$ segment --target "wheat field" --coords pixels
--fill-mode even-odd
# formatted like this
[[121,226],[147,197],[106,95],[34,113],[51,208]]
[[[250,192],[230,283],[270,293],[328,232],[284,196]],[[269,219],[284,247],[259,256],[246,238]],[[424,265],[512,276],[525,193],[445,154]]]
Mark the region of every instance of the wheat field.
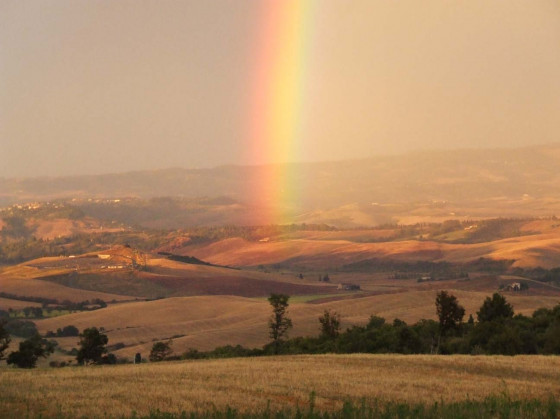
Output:
[[[260,347],[269,342],[267,322],[271,312],[270,305],[266,300],[229,296],[199,296],[195,297],[179,297],[147,302],[134,302],[111,305],[104,309],[77,313],[36,321],[38,329],[43,334],[72,324],[82,330],[88,327],[104,327],[109,338],[109,344],[123,343],[126,347],[114,352],[117,356],[132,358],[137,351],[147,355],[155,340],[163,340],[173,337],[173,349],[177,355],[189,349],[211,350],[218,346],[240,344],[247,347]],[[414,291],[327,302],[319,304],[295,303],[289,306],[289,315],[293,321],[294,327],[289,336],[313,336],[319,333],[319,317],[327,308],[341,313],[343,329],[354,325],[364,325],[371,315],[381,316],[391,323],[395,317],[412,324],[423,318],[436,319],[435,300],[437,289],[424,291]],[[560,298],[544,296],[512,296],[507,298],[514,306],[516,313],[530,314],[539,307],[552,307],[560,302]],[[488,293],[451,290],[465,307],[467,314],[476,314]],[[76,346],[77,338],[57,338],[61,347],[68,350]]]
[[[523,231],[527,235],[471,244],[447,243],[435,241],[404,240],[363,243],[351,241],[360,237],[358,231],[354,234],[343,233],[301,234],[287,240],[279,239],[262,242],[247,241],[241,238],[230,238],[207,244],[187,245],[178,252],[191,255],[215,264],[233,266],[248,266],[269,265],[291,261],[300,261],[302,266],[315,269],[334,269],[366,259],[387,259],[403,261],[425,260],[435,262],[468,263],[482,257],[494,260],[515,260],[514,267],[532,267],[541,266],[549,269],[560,265],[560,227],[551,228],[535,227],[536,223],[528,222]],[[546,232],[529,234],[532,227]],[[370,234],[361,239],[380,239]]]
[[3,417],[52,417],[57,415],[73,417],[111,417],[129,415],[134,411],[143,416],[157,409],[164,412],[201,411],[231,407],[244,411],[263,409],[269,403],[274,410],[298,406],[305,409],[312,391],[316,394],[316,406],[323,410],[339,409],[344,401],[396,401],[427,404],[439,401],[481,400],[492,395],[506,395],[514,399],[547,399],[560,397],[560,356],[422,356],[353,354],[355,355],[316,355],[167,362],[154,364],[26,370],[0,369],[0,403]]

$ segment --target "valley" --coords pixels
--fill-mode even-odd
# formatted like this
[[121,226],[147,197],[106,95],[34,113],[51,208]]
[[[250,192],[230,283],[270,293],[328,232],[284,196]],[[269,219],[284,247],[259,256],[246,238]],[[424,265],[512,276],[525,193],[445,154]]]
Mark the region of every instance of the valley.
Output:
[[[46,189],[42,180],[4,181],[4,202],[18,201],[0,209],[0,313],[33,324],[42,336],[67,326],[104,328],[114,354],[121,360],[131,360],[136,353],[148,354],[154,342],[171,340],[175,356],[191,350],[206,351],[229,344],[258,349],[269,342],[270,294],[290,295],[289,314],[294,324],[290,337],[317,336],[320,316],[330,310],[340,314],[341,330],[367,324],[372,315],[413,324],[423,319],[436,320],[435,297],[443,289],[456,297],[465,310],[465,319],[476,314],[485,298],[499,291],[519,314],[530,315],[538,308],[554,308],[560,301],[560,222],[555,215],[560,198],[544,173],[557,162],[557,146],[542,146],[496,154],[492,150],[422,153],[353,162],[320,163],[300,166],[306,198],[295,207],[289,202],[292,224],[259,224],[264,211],[242,195],[239,183],[256,168],[221,167],[207,173],[177,170],[72,179],[73,189],[65,189],[68,179],[50,179]],[[78,338],[56,336],[58,347],[52,359],[71,363]],[[424,183],[422,198],[405,194],[413,180]],[[340,189],[347,175],[354,179],[352,188]],[[195,176],[206,193],[191,188]],[[532,163],[547,156],[538,170]],[[41,316],[33,316],[31,308],[42,309]],[[455,176],[446,176],[454,164]],[[155,195],[155,191],[171,194],[165,197]],[[214,179],[208,188],[203,179]],[[521,174],[518,168],[534,168]],[[435,172],[424,172],[430,164]],[[547,185],[547,193],[538,192]]]

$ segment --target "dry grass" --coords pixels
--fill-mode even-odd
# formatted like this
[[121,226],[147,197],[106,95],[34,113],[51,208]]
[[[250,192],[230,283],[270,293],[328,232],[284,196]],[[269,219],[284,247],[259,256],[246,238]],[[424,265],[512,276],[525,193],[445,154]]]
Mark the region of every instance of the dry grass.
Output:
[[302,266],[319,269],[331,269],[362,260],[376,258],[406,261],[427,260],[436,262],[445,261],[456,263],[465,263],[481,258],[516,260],[515,266],[526,267],[540,266],[550,268],[560,265],[560,229],[541,225],[545,222],[528,222],[523,232],[533,231],[526,229],[537,228],[543,229],[543,233],[473,244],[457,244],[412,240],[371,243],[359,243],[352,240],[368,238],[374,234],[357,230],[351,234],[347,232],[318,232],[294,234],[289,240],[280,239],[267,242],[250,242],[237,237],[205,245],[186,245],[181,252],[217,264],[233,266],[250,266],[267,265],[289,261],[299,261]]
[[130,415],[133,410],[144,415],[156,409],[169,412],[221,409],[228,405],[242,410],[263,409],[269,400],[272,408],[305,407],[312,391],[317,395],[316,403],[318,408],[327,410],[340,408],[344,400],[379,400],[430,403],[436,401],[480,400],[491,395],[506,394],[515,399],[546,399],[551,396],[560,397],[560,357],[528,356],[509,357],[366,355],[352,355],[319,355],[177,362],[153,364],[55,369],[41,369],[33,371],[3,370],[0,382],[0,404],[5,417],[43,416],[47,417],[62,414],[74,417],[113,417],[121,415]]
[[41,307],[41,303],[37,303],[25,301],[9,299],[0,297],[0,309],[6,311],[11,308],[11,309],[16,310],[22,309],[26,307]]
[[[113,305],[101,310],[78,313],[37,321],[37,327],[41,333],[73,324],[80,329],[93,326],[106,328],[110,344],[124,343],[127,347],[115,352],[119,356],[132,358],[136,352],[148,354],[154,340],[161,340],[176,336],[173,345],[174,351],[179,354],[190,348],[210,350],[218,346],[239,344],[249,347],[259,347],[269,342],[267,322],[271,312],[267,300],[228,296],[201,296],[197,297],[182,297],[146,302],[135,302]],[[290,305],[289,314],[295,324],[290,336],[313,336],[319,333],[318,317],[327,309],[333,309],[342,315],[342,327],[365,324],[372,314],[383,317],[390,322],[397,317],[411,324],[423,318],[436,319],[435,300],[437,289],[426,291],[415,291],[328,302],[319,304],[294,303]],[[516,311],[525,314],[530,314],[539,307],[552,307],[560,302],[560,297],[544,297],[508,296]],[[451,290],[466,309],[467,315],[477,312],[488,293]],[[65,340],[59,341],[63,348],[70,349],[76,345],[76,339]]]
[[114,300],[119,301],[135,299],[135,297],[114,294],[102,292],[83,290],[74,288],[70,288],[62,285],[47,281],[38,279],[31,279],[8,277],[0,274],[0,290],[7,293],[23,296],[29,296],[56,299],[60,301],[67,300],[77,302],[94,299],[101,299],[104,301],[110,301]]

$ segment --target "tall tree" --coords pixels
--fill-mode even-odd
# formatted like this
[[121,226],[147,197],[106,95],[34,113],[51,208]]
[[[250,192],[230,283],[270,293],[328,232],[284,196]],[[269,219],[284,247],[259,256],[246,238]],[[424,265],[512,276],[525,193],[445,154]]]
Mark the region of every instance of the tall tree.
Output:
[[165,342],[160,341],[153,344],[149,357],[150,362],[157,362],[165,360],[169,356],[171,355],[172,351],[171,346],[173,341],[169,340]]
[[103,361],[103,356],[107,351],[106,346],[108,342],[108,337],[96,328],[92,327],[86,329],[80,334],[79,349],[76,357],[79,364],[87,364],[91,363],[96,364],[101,364]]
[[450,294],[446,291],[441,291],[437,294],[435,303],[440,325],[440,331],[442,335],[446,335],[448,331],[456,328],[461,323],[465,313],[465,309],[459,304],[457,299],[454,295]]
[[287,336],[287,331],[292,327],[292,323],[291,319],[287,317],[287,309],[289,305],[288,301],[290,297],[288,295],[280,294],[271,294],[268,300],[272,307],[273,313],[269,320],[269,335],[274,344],[275,352],[278,353],[279,346],[283,338]]
[[328,339],[332,339],[336,338],[339,334],[340,330],[340,315],[334,311],[329,310],[325,310],[323,314],[319,319],[321,327],[321,336]]
[[478,320],[480,322],[487,322],[495,320],[511,318],[515,314],[512,305],[507,302],[506,298],[498,293],[494,293],[492,298],[488,297],[486,298],[477,314]]
[[4,353],[7,349],[8,348],[11,341],[11,339],[9,333],[4,326],[5,326],[6,322],[6,320],[0,320],[0,360],[4,360]]
[[11,352],[7,359],[7,364],[13,364],[21,368],[34,368],[39,357],[43,357],[45,358],[53,352],[54,352],[54,345],[41,337],[37,334],[22,342],[19,343],[19,351]]

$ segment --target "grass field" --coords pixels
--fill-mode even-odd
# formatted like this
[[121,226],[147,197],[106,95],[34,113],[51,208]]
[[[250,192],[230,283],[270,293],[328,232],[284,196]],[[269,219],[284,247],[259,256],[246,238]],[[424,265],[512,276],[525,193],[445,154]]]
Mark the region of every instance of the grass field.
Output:
[[[369,258],[409,261],[423,260],[435,262],[446,261],[454,263],[466,263],[482,257],[497,260],[515,260],[514,267],[540,267],[551,268],[560,265],[560,228],[549,229],[539,228],[542,232],[530,234],[536,223],[528,222],[521,229],[525,235],[469,244],[448,243],[429,240],[405,240],[378,242],[357,242],[352,240],[368,239],[366,233],[362,232],[364,236],[360,237],[358,232],[351,234],[344,232],[325,232],[310,234],[299,234],[292,239],[276,238],[267,242],[248,241],[241,238],[231,238],[207,244],[187,244],[176,252],[191,255],[215,264],[233,266],[245,266],[271,265],[280,263],[316,269],[334,269]],[[380,237],[371,236],[372,239]]]
[[328,411],[340,409],[345,401],[370,404],[376,401],[430,404],[442,402],[480,401],[489,396],[501,396],[514,400],[547,400],[560,398],[560,357],[530,356],[505,357],[495,356],[418,356],[357,354],[353,355],[318,355],[170,362],[155,364],[47,369],[29,371],[9,369],[1,371],[0,390],[1,416],[6,417],[58,417],[102,417],[129,416],[134,411],[143,416],[155,410],[167,412],[223,410],[228,406],[241,411],[265,410],[267,405],[272,409],[307,408],[312,391],[317,409]]
[[[115,304],[103,309],[35,321],[41,334],[73,324],[81,330],[92,326],[105,328],[110,344],[123,343],[126,347],[115,352],[117,356],[132,358],[137,351],[147,355],[155,340],[163,340],[175,336],[173,347],[175,353],[180,354],[188,349],[211,350],[218,346],[240,344],[247,347],[260,347],[268,342],[268,319],[271,313],[270,304],[264,299],[254,299],[232,296],[199,296],[195,297],[179,297],[153,301]],[[318,303],[293,302],[289,308],[289,315],[293,321],[294,327],[289,336],[313,336],[319,333],[319,316],[328,308],[342,314],[342,328],[366,323],[372,314],[382,317],[391,323],[395,317],[412,324],[423,318],[436,319],[435,300],[437,289],[420,291],[413,291]],[[529,315],[539,307],[552,307],[560,302],[560,297],[507,295],[516,312]],[[465,308],[467,315],[476,313],[489,293],[457,290],[451,290]],[[76,345],[76,339],[57,339],[64,349],[69,350]]]

